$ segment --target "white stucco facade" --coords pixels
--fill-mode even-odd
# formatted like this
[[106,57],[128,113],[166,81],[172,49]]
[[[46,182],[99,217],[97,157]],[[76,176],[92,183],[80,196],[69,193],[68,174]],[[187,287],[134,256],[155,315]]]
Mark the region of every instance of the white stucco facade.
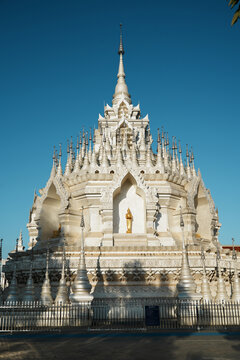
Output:
[[[82,207],[85,222],[84,236],[88,274],[95,296],[103,297],[128,296],[175,296],[181,263],[182,234],[188,249],[189,262],[200,294],[202,277],[201,246],[206,250],[206,267],[213,294],[216,292],[216,249],[220,247],[218,240],[218,232],[221,226],[219,222],[218,213],[209,190],[205,187],[200,171],[195,170],[193,154],[187,150],[185,162],[181,146],[177,146],[175,137],[170,145],[168,134],[164,131],[160,132],[155,147],[153,141],[148,116],[142,116],[139,105],[133,106],[126,83],[123,62],[123,53],[121,49],[117,84],[111,106],[107,104],[104,108],[104,115],[99,115],[97,128],[92,132],[82,132],[75,145],[71,141],[67,151],[67,160],[64,170],[61,149],[58,156],[54,155],[52,170],[45,187],[35,194],[27,226],[29,231],[29,249],[33,248],[35,255],[36,293],[40,289],[45,267],[45,253],[48,245],[52,252],[49,268],[52,273],[52,284],[56,289],[60,274],[62,248],[65,241],[68,271],[68,284],[70,288],[76,272],[81,238],[80,226]],[[22,252],[17,262],[24,284],[29,268],[29,252]],[[222,252],[222,265],[226,270],[225,275],[232,273],[229,264],[232,255],[228,252]],[[132,232],[127,234],[126,214],[129,207],[132,215]],[[6,277],[11,278],[13,265],[10,260],[5,266]],[[180,225],[180,212],[185,223],[183,235]],[[232,291],[227,283],[229,296]]]

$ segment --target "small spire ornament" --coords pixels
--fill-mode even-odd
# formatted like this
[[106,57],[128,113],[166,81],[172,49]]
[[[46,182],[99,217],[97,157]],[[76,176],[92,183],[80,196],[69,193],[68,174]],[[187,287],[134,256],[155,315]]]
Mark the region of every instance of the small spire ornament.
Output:
[[88,279],[85,259],[84,242],[84,228],[85,226],[83,212],[83,206],[82,208],[82,212],[80,225],[81,229],[82,236],[81,241],[81,248],[80,255],[77,272],[72,288],[73,293],[70,295],[70,299],[71,303],[77,304],[85,302],[91,302],[93,299],[93,295],[90,294],[91,290],[91,286]]
[[29,275],[25,289],[25,292],[23,297],[23,301],[26,302],[34,302],[35,298],[34,291],[34,285],[32,276],[33,260],[33,249],[31,249],[30,260],[30,268]]
[[59,158],[57,172],[57,174],[60,178],[62,175],[62,167],[61,163],[62,151],[61,144],[59,144]]
[[14,261],[14,267],[12,279],[9,288],[8,295],[6,301],[8,303],[13,303],[18,301],[18,288],[17,284],[16,269],[16,265],[18,254],[17,248],[18,246],[18,238],[16,241],[16,249]]
[[63,245],[62,261],[62,265],[61,278],[59,284],[57,295],[55,301],[56,305],[58,303],[66,304],[69,302],[68,295],[68,289],[65,278],[65,260],[66,262],[65,253],[65,239]]
[[51,293],[51,289],[49,275],[49,245],[47,245],[46,260],[46,266],[45,279],[42,286],[41,297],[41,303],[46,306],[51,306],[53,302],[52,296]]
[[196,293],[196,285],[193,279],[189,265],[186,248],[185,244],[184,233],[184,223],[182,213],[182,209],[180,206],[180,226],[182,234],[182,263],[181,268],[180,277],[179,281],[177,285],[178,294],[178,298],[183,299],[190,299],[199,297]]
[[23,241],[22,230],[20,230],[20,234],[18,239],[18,243],[17,247],[18,247],[17,251],[20,252],[24,251]]
[[202,287],[201,289],[202,295],[202,299],[205,301],[210,301],[212,300],[212,296],[211,294],[209,282],[206,275],[205,258],[204,250],[202,246],[201,249],[201,258],[203,269]]
[[8,295],[6,301],[8,303],[13,303],[18,301],[18,293],[17,286],[16,269],[16,260],[14,260],[14,266],[13,275],[9,288]]

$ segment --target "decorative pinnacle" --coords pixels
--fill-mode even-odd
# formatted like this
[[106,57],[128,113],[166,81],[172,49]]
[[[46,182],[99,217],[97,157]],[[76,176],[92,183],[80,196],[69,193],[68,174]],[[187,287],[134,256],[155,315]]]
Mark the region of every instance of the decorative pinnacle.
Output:
[[82,137],[81,132],[80,130],[79,141],[80,146],[82,146]]
[[191,160],[193,163],[194,159],[193,148],[191,146]]
[[179,151],[180,155],[182,152],[180,140],[179,142]]
[[177,148],[176,141],[176,139],[173,135],[172,140],[172,149],[174,152]]
[[118,52],[119,56],[120,54],[124,55],[123,43],[122,38],[122,25],[120,22],[120,43]]
[[52,156],[53,161],[56,161],[56,153],[55,144],[53,148],[54,148],[53,154],[53,158]]
[[158,144],[162,145],[161,144],[161,137],[159,132],[159,128],[157,129],[158,133],[158,137],[157,140]]
[[82,205],[82,209],[81,220],[80,227],[83,228],[85,227],[84,219],[83,212],[83,207]]
[[162,139],[164,139],[165,138],[164,133],[164,128],[162,126]]
[[63,156],[62,155],[62,144],[60,142],[59,146],[60,150],[59,148],[59,157]]
[[166,144],[168,147],[169,143],[168,133],[168,131],[167,134]]
[[182,212],[182,208],[180,206],[180,227],[183,228],[184,226],[184,224]]
[[115,92],[113,96],[113,105],[118,103],[118,101],[123,97],[130,105],[131,103],[131,97],[129,93],[128,94],[128,89],[127,85],[125,81],[125,75],[123,61],[123,55],[124,53],[122,41],[122,28],[120,25],[120,44],[118,53],[119,55],[119,67],[117,77],[118,79],[117,84],[115,88]]

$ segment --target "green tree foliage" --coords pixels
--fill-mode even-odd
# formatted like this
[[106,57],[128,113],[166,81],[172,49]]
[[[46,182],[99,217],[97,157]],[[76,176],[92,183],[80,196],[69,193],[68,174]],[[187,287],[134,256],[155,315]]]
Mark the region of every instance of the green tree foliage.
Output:
[[[240,19],[240,3],[238,7],[238,8],[235,12],[232,19],[231,25],[234,25],[237,21],[239,17]],[[240,0],[230,0],[228,5],[232,8],[230,9],[232,9],[238,4]]]

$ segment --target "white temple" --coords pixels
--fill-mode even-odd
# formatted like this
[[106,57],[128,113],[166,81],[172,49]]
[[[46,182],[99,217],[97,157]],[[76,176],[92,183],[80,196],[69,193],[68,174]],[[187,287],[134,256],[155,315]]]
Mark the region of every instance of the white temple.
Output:
[[[112,104],[104,106],[104,114],[99,116],[97,129],[81,132],[76,144],[71,140],[67,150],[67,162],[63,170],[61,147],[58,155],[54,151],[52,171],[45,187],[35,194],[27,227],[29,231],[29,248],[24,252],[22,244],[17,252],[12,251],[4,270],[10,283],[15,265],[19,299],[23,299],[31,262],[34,285],[34,298],[39,299],[45,275],[46,263],[46,251],[49,246],[49,257],[48,268],[53,300],[57,295],[63,260],[65,264],[65,280],[70,295],[78,264],[83,229],[87,275],[91,285],[91,293],[94,298],[119,297],[169,297],[178,296],[179,290],[177,286],[184,276],[191,276],[196,288],[192,290],[201,299],[208,283],[212,298],[218,295],[219,274],[216,270],[218,266],[228,297],[232,296],[231,280],[234,260],[231,253],[222,249],[218,240],[218,233],[221,226],[219,222],[218,213],[209,190],[205,187],[200,171],[195,169],[193,152],[187,149],[184,160],[181,146],[173,136],[171,143],[167,133],[162,129],[158,134],[156,147],[153,143],[148,115],[142,117],[139,105],[133,106],[126,82],[123,61],[124,51],[121,35],[119,50],[119,66]],[[84,229],[80,225],[83,206]],[[64,244],[66,261],[62,258]]]

